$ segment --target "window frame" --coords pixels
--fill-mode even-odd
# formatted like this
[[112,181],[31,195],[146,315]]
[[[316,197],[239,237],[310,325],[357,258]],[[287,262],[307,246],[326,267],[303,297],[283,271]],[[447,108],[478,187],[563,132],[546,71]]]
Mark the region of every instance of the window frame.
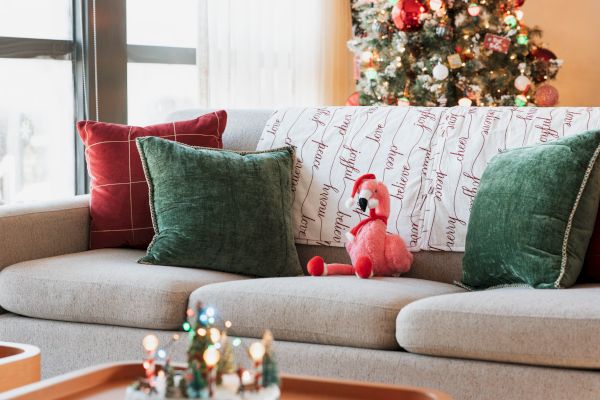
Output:
[[127,124],[127,63],[149,63],[183,65],[196,65],[196,49],[192,48],[127,44],[126,7],[126,0],[72,0],[72,40],[10,37],[0,36],[0,58],[18,58],[22,59],[42,57],[57,60],[71,60],[73,67],[73,104],[74,110],[73,133],[75,137],[75,179],[74,186],[76,195],[89,193],[89,179],[85,157],[85,149],[75,129],[75,123],[80,120],[99,120],[112,123]]
[[[75,121],[87,118],[87,108],[85,90],[83,83],[83,42],[79,40],[83,25],[80,11],[81,0],[72,0],[72,21],[73,35],[72,40],[0,36],[0,58],[24,59],[41,58],[56,60],[71,60],[73,67],[73,107],[74,113],[73,134],[77,136],[75,126]],[[75,163],[75,179],[74,186],[75,194],[83,194],[87,185],[87,177],[85,173],[79,173],[86,170],[82,145],[76,137],[74,141]]]
[[[77,5],[74,23],[76,33],[80,28],[81,58],[81,70],[77,75],[81,77],[85,71],[85,76],[82,80],[87,90],[83,89],[83,98],[78,98],[77,102],[83,105],[88,119],[121,124],[128,124],[127,99],[127,63],[150,63],[180,65],[196,65],[197,53],[195,48],[127,44],[127,27],[126,0],[73,0]],[[78,193],[87,193],[89,185],[85,163],[83,146],[78,146],[76,158],[81,162],[76,166],[78,174],[86,175],[77,180],[84,183],[84,191],[79,189]]]

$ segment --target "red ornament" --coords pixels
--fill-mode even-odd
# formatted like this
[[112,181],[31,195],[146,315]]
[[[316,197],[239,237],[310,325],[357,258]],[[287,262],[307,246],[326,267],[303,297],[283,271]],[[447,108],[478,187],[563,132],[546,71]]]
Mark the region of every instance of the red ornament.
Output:
[[359,100],[360,96],[358,92],[354,92],[348,97],[345,104],[347,105],[345,106],[359,106]]
[[538,61],[543,61],[548,62],[557,58],[557,56],[551,51],[550,50],[539,47],[532,49],[531,53],[534,58]]
[[524,4],[525,0],[515,0],[514,2],[514,6],[516,7],[520,7]]
[[559,100],[559,93],[557,89],[551,85],[545,84],[538,87],[535,94],[535,101],[536,105],[543,107],[551,107],[557,105]]
[[424,5],[417,0],[398,0],[397,4],[393,7],[391,15],[393,22],[398,29],[402,31],[414,31],[420,29],[421,25],[421,15],[428,10]]

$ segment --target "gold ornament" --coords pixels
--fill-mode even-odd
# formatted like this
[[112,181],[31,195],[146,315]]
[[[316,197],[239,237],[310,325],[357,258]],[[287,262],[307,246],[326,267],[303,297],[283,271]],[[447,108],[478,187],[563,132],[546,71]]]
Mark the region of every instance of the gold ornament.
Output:
[[462,60],[460,55],[458,54],[452,54],[447,57],[449,65],[451,69],[456,69],[462,67]]

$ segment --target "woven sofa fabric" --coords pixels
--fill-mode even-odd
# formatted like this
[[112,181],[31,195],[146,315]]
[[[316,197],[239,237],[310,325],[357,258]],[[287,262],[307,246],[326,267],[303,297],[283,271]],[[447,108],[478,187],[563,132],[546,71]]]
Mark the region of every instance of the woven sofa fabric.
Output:
[[85,152],[90,178],[91,201],[90,206],[91,221],[90,234],[90,248],[127,247],[145,249],[152,238],[154,233],[151,221],[148,197],[148,188],[135,142],[138,137],[154,136],[191,145],[222,148],[222,135],[227,122],[227,113],[221,110],[188,120],[142,127],[130,126],[92,121],[80,121],[77,125],[79,134],[86,148]]
[[266,152],[242,153],[230,151],[191,147],[153,137],[139,138],[138,144],[150,190],[150,205],[156,234],[140,263],[203,268],[263,277],[296,276],[302,273],[292,235],[291,216],[291,185],[294,148],[288,147]]
[[207,284],[246,278],[241,276],[222,272],[162,266],[140,265],[135,261],[144,254],[141,250],[125,249],[101,249],[25,262],[8,267],[0,273],[0,306],[13,313],[36,318],[157,329],[178,329],[184,321],[189,295],[199,287]]
[[2,246],[0,253],[0,269],[19,262],[53,256],[84,251],[88,249],[89,217],[89,196],[75,196],[70,199],[0,206],[0,242]]
[[[452,283],[461,279],[463,252],[421,251],[412,254],[414,257],[412,267],[403,277],[421,279],[448,283]],[[297,244],[297,249],[301,265],[305,267],[311,258],[318,255],[324,258],[329,263],[351,263],[350,258],[346,250],[343,248],[332,246],[322,246]]]
[[249,337],[261,337],[264,329],[269,327],[277,340],[379,349],[399,349],[395,337],[396,316],[403,307],[416,300],[442,294],[463,292],[460,288],[449,284],[406,278],[377,278],[362,280],[352,276],[332,277],[323,278],[303,277],[268,279],[258,279],[205,286],[193,292],[190,298],[190,307],[200,301],[214,306],[222,315],[232,319],[234,323],[230,331],[234,335]]
[[524,284],[538,288],[560,288],[572,286],[579,276],[593,229],[600,199],[600,164],[597,160],[600,152],[600,131],[590,131],[548,143],[506,151],[493,158],[482,176],[477,196],[473,204],[467,237],[461,284],[477,289],[514,284]]
[[[435,388],[448,393],[456,400],[492,400],[525,399],[562,400],[572,398],[579,400],[597,400],[600,389],[600,372],[594,371],[528,366],[523,365],[427,356],[394,350],[389,351],[289,342],[276,340],[274,346],[279,368],[289,374],[302,375],[315,375],[329,378],[367,381]],[[109,362],[140,359],[140,343],[145,336],[151,333],[157,335],[161,343],[169,342],[173,334],[182,332],[161,331],[90,324],[83,324],[27,318],[9,314],[0,316],[0,336],[3,340],[22,343],[35,343],[42,351],[42,375],[45,379],[64,373]],[[186,358],[186,342],[181,340],[169,349],[175,362],[184,362]],[[243,359],[247,357],[244,346],[237,347],[236,359]],[[71,343],[77,346],[77,352],[63,350],[64,343]],[[255,340],[242,339],[246,345]],[[235,321],[237,317],[229,315],[230,320]]]
[[[223,148],[238,151],[255,151],[261,135],[266,123],[275,110],[268,109],[227,109],[227,125],[222,137],[223,144]],[[197,116],[216,111],[216,109],[189,109],[175,112],[168,116],[168,120],[176,121],[192,119]]]
[[400,346],[410,352],[429,355],[573,368],[600,368],[600,339],[598,335],[600,328],[600,285],[596,284],[577,285],[570,289],[549,291],[526,288],[508,288],[435,297],[411,303],[398,314],[396,336]]

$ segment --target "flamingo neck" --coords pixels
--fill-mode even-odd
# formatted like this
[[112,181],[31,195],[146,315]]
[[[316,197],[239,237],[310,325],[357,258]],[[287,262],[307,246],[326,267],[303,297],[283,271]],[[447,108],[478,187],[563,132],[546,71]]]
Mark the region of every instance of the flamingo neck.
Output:
[[390,196],[388,191],[385,185],[379,183],[377,187],[377,192],[378,194],[377,199],[379,203],[375,209],[370,210],[370,216],[374,216],[381,217],[388,218],[390,213]]
[[363,227],[367,224],[371,222],[379,220],[382,221],[387,227],[388,218],[387,216],[383,216],[379,215],[376,214],[375,210],[371,209],[370,214],[370,216],[364,219],[357,224],[350,232],[352,235],[356,236]]

